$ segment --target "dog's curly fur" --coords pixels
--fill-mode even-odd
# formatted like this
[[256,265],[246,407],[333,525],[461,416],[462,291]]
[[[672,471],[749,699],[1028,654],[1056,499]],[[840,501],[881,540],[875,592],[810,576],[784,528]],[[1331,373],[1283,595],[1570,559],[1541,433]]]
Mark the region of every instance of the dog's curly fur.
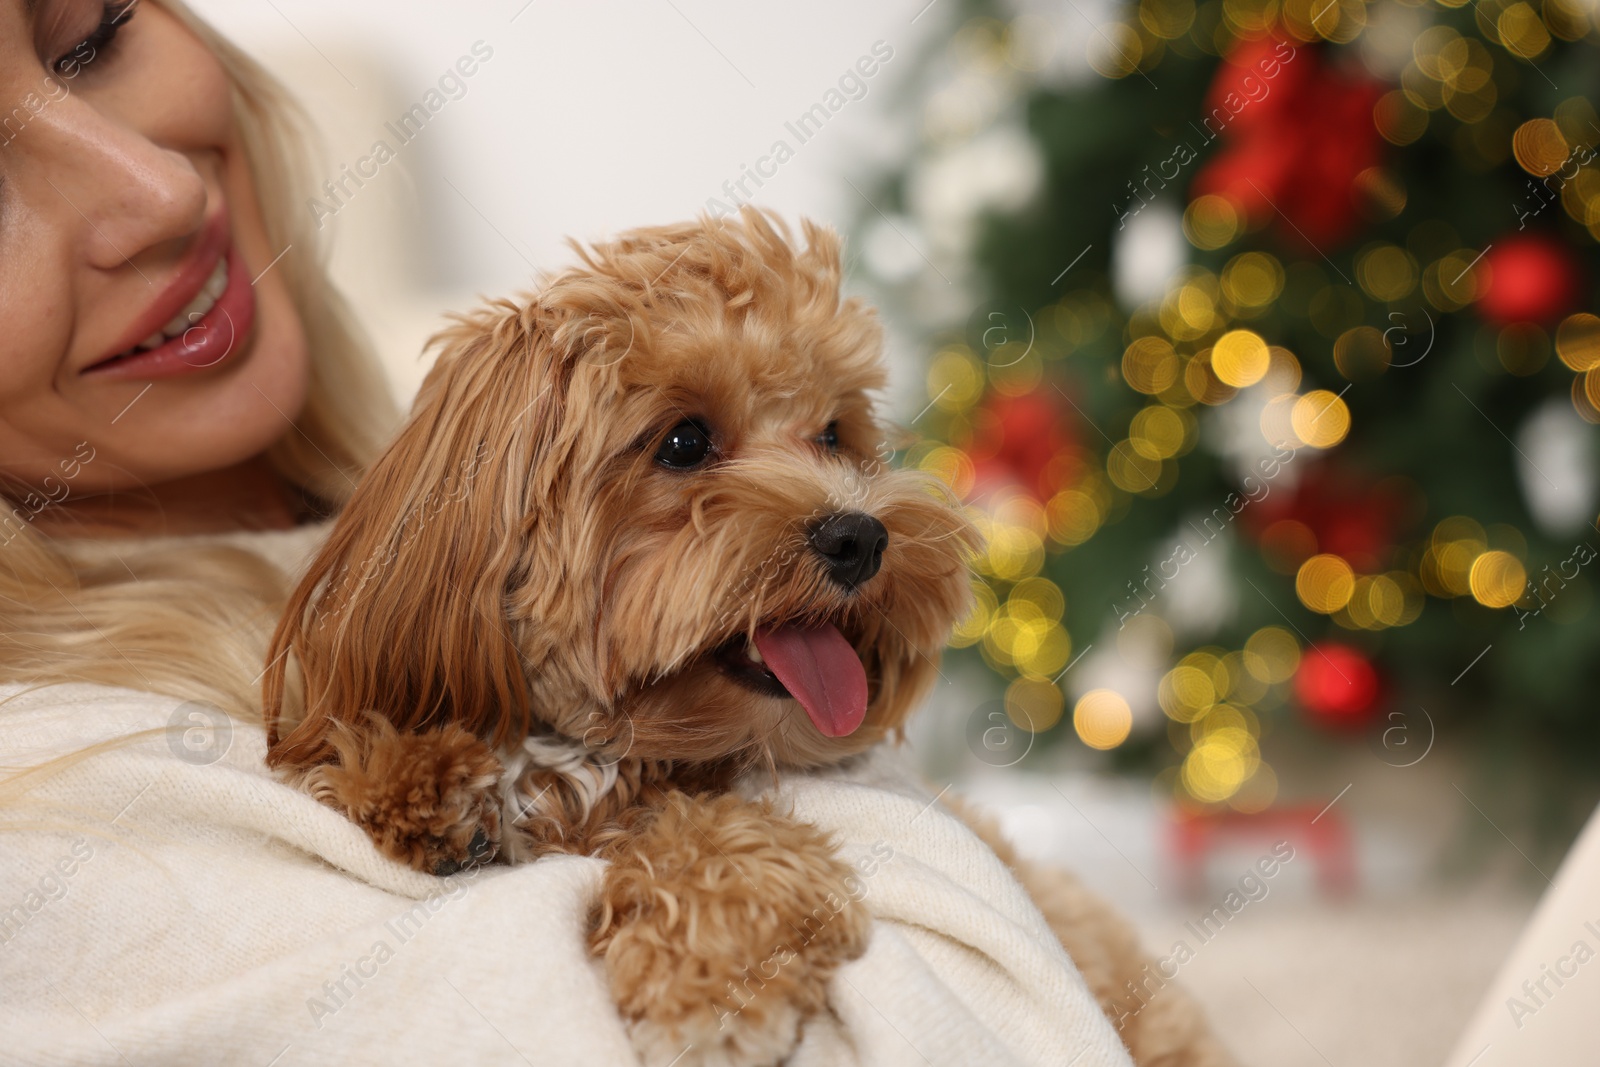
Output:
[[[873,312],[840,294],[839,240],[808,222],[799,242],[773,217],[747,209],[739,217],[640,230],[578,252],[581,261],[521,300],[492,301],[439,336],[441,351],[404,429],[362,482],[293,596],[275,636],[264,681],[271,765],[363,826],[386,854],[427,872],[568,851],[610,860],[590,938],[637,1045],[653,1061],[727,1065],[779,1063],[794,1046],[838,966],[864,952],[869,925],[863,908],[850,906],[813,931],[821,899],[846,900],[851,873],[818,830],[729,789],[743,771],[833,765],[896,733],[932,681],[942,646],[970,598],[967,562],[978,537],[940,484],[881,462],[887,439],[872,398],[886,384]],[[859,656],[868,681],[865,721],[844,736],[825,735],[786,694],[757,689],[728,664],[764,626],[833,625]],[[873,515],[888,533],[879,571],[859,584],[833,579],[807,539],[818,523],[845,511]],[[1119,976],[1133,942],[1099,940],[1091,917],[1058,911],[1051,916],[1099,994],[1095,969]],[[714,449],[694,470],[670,469],[655,459],[662,437],[689,421],[706,430]],[[781,948],[787,957],[756,999],[729,1012],[725,993]],[[1195,1022],[1195,1057],[1164,1050],[1141,1064],[1210,1065]]]

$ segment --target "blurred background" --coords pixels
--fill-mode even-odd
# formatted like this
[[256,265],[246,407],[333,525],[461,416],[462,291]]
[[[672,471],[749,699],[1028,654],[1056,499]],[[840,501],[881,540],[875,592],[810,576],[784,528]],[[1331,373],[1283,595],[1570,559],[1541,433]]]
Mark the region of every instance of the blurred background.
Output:
[[1069,865],[1134,917],[1157,956],[1184,956],[1178,970],[1249,1065],[1438,1063],[1452,1046],[1596,801],[1596,586],[1600,324],[1593,311],[1600,235],[1600,52],[1594,0],[1371,0],[1039,0],[746,6],[719,0],[644,0],[580,6],[510,0],[449,9],[419,0],[200,2],[195,6],[289,83],[323,130],[323,187],[305,206],[332,242],[334,264],[407,400],[423,374],[422,344],[446,310],[523,287],[571,257],[561,242],[753,203],[830,222],[847,234],[850,288],[885,308],[894,381],[889,407],[918,437],[901,460],[938,473],[960,493],[989,537],[971,617],[911,740],[929,775],[994,811],[1027,853]]

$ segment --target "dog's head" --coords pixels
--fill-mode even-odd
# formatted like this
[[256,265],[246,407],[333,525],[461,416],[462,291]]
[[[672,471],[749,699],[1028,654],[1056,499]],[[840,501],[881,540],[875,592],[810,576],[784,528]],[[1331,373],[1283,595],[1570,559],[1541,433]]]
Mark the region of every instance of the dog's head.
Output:
[[884,385],[880,331],[872,311],[840,296],[839,242],[831,232],[807,223],[802,247],[779,222],[747,209],[739,218],[639,230],[594,248],[524,301],[495,301],[441,334],[442,352],[401,435],[364,479],[293,598],[274,641],[266,698],[274,764],[301,765],[326,757],[328,723],[376,711],[404,729],[455,721],[498,743],[513,742],[534,724],[649,759],[770,758],[783,765],[820,765],[861,749],[898,727],[936,675],[938,655],[969,598],[968,561],[977,536],[942,487],[919,473],[891,469],[872,395]]

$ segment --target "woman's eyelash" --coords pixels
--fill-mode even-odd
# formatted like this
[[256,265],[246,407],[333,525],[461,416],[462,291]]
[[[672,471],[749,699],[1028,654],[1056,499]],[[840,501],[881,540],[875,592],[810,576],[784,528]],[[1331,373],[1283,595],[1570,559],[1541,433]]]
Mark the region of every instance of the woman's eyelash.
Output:
[[110,48],[122,28],[133,17],[139,0],[106,0],[103,6],[100,23],[92,34],[79,43],[67,54],[56,60],[52,67],[59,73],[68,73],[67,66],[74,64],[79,67],[89,65],[104,51]]

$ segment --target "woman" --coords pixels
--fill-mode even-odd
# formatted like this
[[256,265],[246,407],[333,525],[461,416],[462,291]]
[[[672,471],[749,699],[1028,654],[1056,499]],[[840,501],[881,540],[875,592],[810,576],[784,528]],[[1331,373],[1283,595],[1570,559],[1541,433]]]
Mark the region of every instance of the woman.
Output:
[[[256,66],[173,0],[0,0],[0,313],[7,354],[0,368],[0,437],[7,499],[0,534],[0,751],[8,767],[0,798],[0,1063],[632,1063],[635,1055],[583,940],[599,864],[579,856],[433,879],[383,860],[353,824],[266,774],[258,702],[264,648],[289,582],[393,424],[392,406],[297,217],[301,130],[287,101]],[[886,785],[797,779],[785,788],[798,813],[839,835],[843,849],[894,853],[868,886],[878,924],[869,954],[846,971],[828,1017],[808,1027],[794,1063],[1061,1062],[1127,1064],[1122,1048],[1040,916],[1002,865],[925,794],[878,767]],[[938,935],[922,927],[934,914],[949,916]]]
[[[269,622],[256,588],[198,560],[160,571],[170,588],[154,596],[136,575],[80,571],[60,538],[133,538],[241,528],[284,528],[338,506],[394,421],[381,375],[322,276],[307,228],[293,209],[301,136],[282,97],[255,65],[179,8],[72,0],[0,4],[0,198],[0,320],[6,324],[7,359],[0,371],[0,448],[11,507],[0,527],[9,566],[0,573],[0,628],[7,633],[4,666],[12,680],[90,679],[145,688],[158,681],[241,713],[257,700],[248,678],[220,678],[217,663],[255,663]],[[227,615],[256,622],[218,627]]]

